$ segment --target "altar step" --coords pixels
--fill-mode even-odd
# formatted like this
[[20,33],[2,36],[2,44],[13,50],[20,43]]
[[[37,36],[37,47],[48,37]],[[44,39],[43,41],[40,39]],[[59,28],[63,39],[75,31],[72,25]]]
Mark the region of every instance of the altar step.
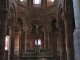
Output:
[[22,55],[22,60],[53,60],[53,53],[51,51],[50,53],[48,49],[40,49],[40,53],[35,53],[35,50],[33,49],[27,49],[25,53],[24,51]]

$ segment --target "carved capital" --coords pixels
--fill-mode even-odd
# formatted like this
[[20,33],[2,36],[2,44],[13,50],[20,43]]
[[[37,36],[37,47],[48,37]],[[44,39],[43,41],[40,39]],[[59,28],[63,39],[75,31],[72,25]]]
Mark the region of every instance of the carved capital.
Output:
[[47,26],[47,32],[51,32],[52,30],[52,28],[49,23]]
[[42,31],[45,32],[47,32],[47,28],[46,27],[42,27]]
[[62,12],[61,16],[63,21],[64,21],[68,22],[72,20],[73,17],[72,14],[64,12]]

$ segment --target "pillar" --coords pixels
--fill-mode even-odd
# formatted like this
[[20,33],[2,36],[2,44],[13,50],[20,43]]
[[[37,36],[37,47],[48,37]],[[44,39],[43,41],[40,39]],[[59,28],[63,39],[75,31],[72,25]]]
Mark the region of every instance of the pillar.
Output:
[[48,49],[50,49],[50,36],[48,31]]
[[27,26],[26,23],[24,27],[23,25],[23,29],[25,32],[25,51],[26,53],[26,49],[30,49],[30,44],[31,36],[32,26],[31,25]]
[[51,38],[52,45],[52,49],[51,47],[53,54],[55,60],[57,59],[57,32],[55,31],[53,32],[52,33],[52,40]]
[[21,40],[22,31],[17,32],[19,33],[19,60],[21,60],[22,54],[22,40],[21,42],[22,38]]
[[53,46],[52,48],[53,44],[53,36],[51,31],[50,33],[49,37],[50,35],[49,41],[50,39],[50,50],[52,53],[53,49]]
[[4,57],[5,51],[5,43],[6,31],[6,14],[4,13],[0,13],[0,21],[1,19],[0,28],[0,60],[4,60],[6,58]]
[[[52,34],[49,34],[53,32],[51,32],[52,30],[51,24],[49,24],[47,23],[46,27],[47,27],[46,31],[47,29],[47,40],[48,44],[47,42],[48,46],[48,49],[51,50],[50,48],[51,46],[50,47],[50,42],[53,42],[50,40],[53,40],[49,38],[52,37],[50,35]],[[46,0],[46,1],[47,1],[48,0]]]
[[20,52],[25,52],[25,33],[22,29],[21,34],[21,45],[22,43],[21,47],[22,51]]
[[75,29],[73,34],[74,36],[74,48],[75,56],[75,60],[80,60],[80,0],[73,0],[73,4],[74,12],[75,24]]
[[77,1],[73,0],[73,4],[74,12],[75,21],[75,25],[76,27],[74,28],[79,29],[80,27],[80,22],[79,24],[80,20],[80,0],[75,0]]
[[33,0],[28,0],[29,3],[28,4],[29,7],[32,7],[33,5]]
[[30,32],[25,32],[25,47],[26,49],[25,50],[30,48]]
[[66,52],[65,39],[65,34],[64,23],[60,23],[59,28],[59,38],[60,42],[59,40],[60,44],[60,60],[66,60]]
[[67,56],[67,60],[74,60],[74,51],[73,38],[73,32],[72,25],[72,21],[71,17],[67,17],[65,20],[65,32],[66,42],[66,46]]
[[48,49],[48,32],[46,31],[44,31],[44,49]]
[[9,33],[10,38],[9,43],[9,48],[8,59],[10,60],[14,60],[14,45],[15,33],[15,27],[11,24],[12,25],[8,28],[10,28]]
[[47,0],[42,0],[42,4],[44,8],[45,8],[47,4]]

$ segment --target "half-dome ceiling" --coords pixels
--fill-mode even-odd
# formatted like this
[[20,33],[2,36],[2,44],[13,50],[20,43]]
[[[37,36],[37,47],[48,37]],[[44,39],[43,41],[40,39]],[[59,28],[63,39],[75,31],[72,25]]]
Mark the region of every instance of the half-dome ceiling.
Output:
[[[33,1],[27,0],[20,0],[20,3],[27,6],[32,5],[30,6],[37,7],[43,7],[43,5],[48,6],[53,5],[55,0],[45,0],[47,1],[41,0],[31,0]],[[30,3],[31,3],[31,4],[30,5]]]

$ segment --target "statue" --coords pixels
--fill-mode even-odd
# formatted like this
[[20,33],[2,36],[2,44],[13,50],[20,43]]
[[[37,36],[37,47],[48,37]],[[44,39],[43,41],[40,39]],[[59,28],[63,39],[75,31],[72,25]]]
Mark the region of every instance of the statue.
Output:
[[35,25],[36,29],[36,35],[38,35],[38,28],[41,24],[41,22],[37,20],[36,20],[32,23]]
[[33,21],[33,25],[34,24],[36,28],[36,32],[37,40],[37,46],[38,44],[38,28],[41,24],[42,23],[38,20],[34,20],[36,21]]

